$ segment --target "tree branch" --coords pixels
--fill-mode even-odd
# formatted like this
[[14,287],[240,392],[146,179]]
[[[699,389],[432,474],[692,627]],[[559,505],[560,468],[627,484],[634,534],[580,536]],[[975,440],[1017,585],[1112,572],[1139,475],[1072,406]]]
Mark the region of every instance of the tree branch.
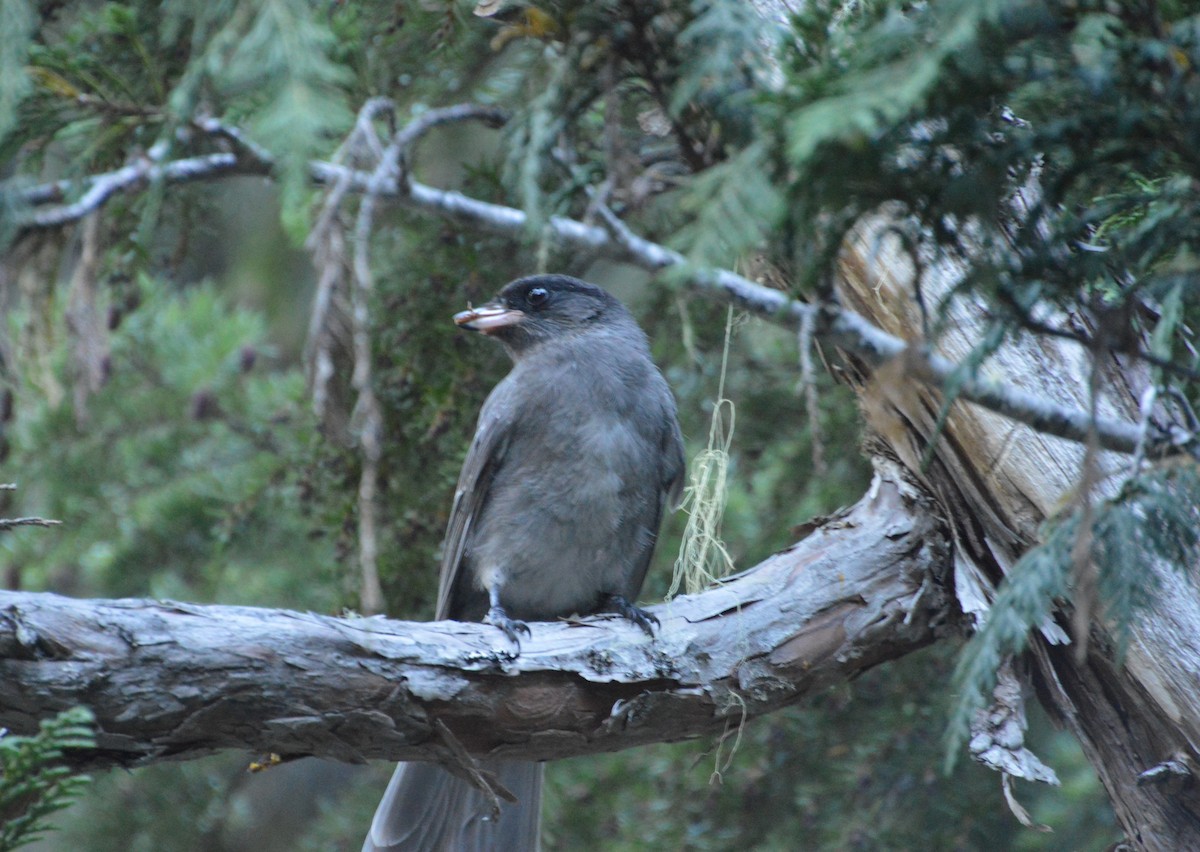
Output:
[[53,519],[47,519],[39,517],[20,517],[22,518],[0,519],[0,531],[6,531],[21,526],[34,526],[47,527],[60,525],[62,521]]
[[[219,152],[162,163],[143,155],[120,169],[87,178],[80,182],[63,180],[15,191],[17,201],[31,206],[49,204],[56,205],[43,210],[35,210],[18,216],[18,226],[27,229],[43,229],[60,227],[78,220],[99,209],[116,195],[139,189],[156,181],[171,184],[201,181],[238,175],[270,175],[275,162],[254,159],[243,152]],[[77,191],[82,184],[83,191],[78,200],[67,204],[59,203]]]
[[[809,305],[724,269],[694,267],[683,254],[635,235],[622,223],[601,228],[563,217],[552,217],[545,227],[546,237],[564,247],[580,249],[654,271],[681,269],[688,284],[698,291],[723,299],[761,317],[797,329],[807,315],[812,319],[814,337],[852,352],[875,367],[902,358],[910,376],[939,389],[956,388],[957,396],[1030,426],[1040,432],[1083,444],[1095,437],[1103,448],[1124,453],[1135,453],[1143,436],[1137,424],[1113,420],[1092,421],[1086,411],[1064,407],[998,382],[976,378],[923,343],[911,344],[878,328],[859,315],[835,305]],[[134,190],[152,181],[185,182],[243,174],[270,174],[275,166],[271,153],[249,142],[237,131],[211,121],[210,126],[196,125],[215,136],[235,141],[237,150],[160,163],[147,157],[116,171],[86,179],[79,201],[25,212],[18,222],[24,229],[54,228],[86,216],[119,192]],[[393,200],[403,206],[495,233],[521,238],[529,235],[529,218],[523,211],[478,200],[454,191],[443,190],[412,180],[406,167],[386,176],[322,160],[309,163],[312,181]],[[422,113],[395,136],[397,143],[409,146],[429,129],[449,122],[475,119],[494,125],[504,120],[501,112],[467,104]],[[1178,427],[1165,431],[1157,428],[1145,443],[1147,456],[1158,457],[1179,453],[1192,445],[1197,436]],[[67,198],[77,184],[61,181],[14,192],[17,201],[34,208]],[[363,109],[377,109],[375,99]]]
[[285,759],[313,755],[358,762],[369,758],[439,760],[445,747],[440,725],[474,754],[541,759],[616,750],[650,742],[691,738],[721,731],[729,721],[758,716],[932,642],[947,618],[949,543],[936,516],[912,487],[878,477],[865,497],[799,543],[710,591],[653,608],[663,624],[654,640],[616,618],[601,617],[537,625],[518,656],[492,626],[450,622],[406,623],[377,618],[337,618],[296,612],[138,600],[84,601],[47,594],[0,592],[0,725],[22,733],[63,708],[86,703],[98,718],[98,749],[70,758],[78,768],[141,764],[168,758],[185,759],[228,748],[277,753]]

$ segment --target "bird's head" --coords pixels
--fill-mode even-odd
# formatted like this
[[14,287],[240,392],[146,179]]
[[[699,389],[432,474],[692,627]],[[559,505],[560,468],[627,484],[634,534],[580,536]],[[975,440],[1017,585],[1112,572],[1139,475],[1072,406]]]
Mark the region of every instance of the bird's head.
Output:
[[618,300],[599,287],[572,277],[561,275],[538,275],[518,279],[506,285],[494,299],[487,304],[455,314],[454,321],[458,325],[499,339],[515,357],[529,348],[545,341],[582,332],[614,322],[625,322],[628,314]]

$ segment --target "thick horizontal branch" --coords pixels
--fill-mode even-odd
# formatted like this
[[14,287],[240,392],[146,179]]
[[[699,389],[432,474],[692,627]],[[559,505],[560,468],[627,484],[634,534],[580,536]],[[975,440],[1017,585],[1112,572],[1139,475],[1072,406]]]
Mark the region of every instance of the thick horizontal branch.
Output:
[[[976,378],[963,379],[957,365],[931,351],[926,344],[911,344],[878,328],[859,315],[833,305],[810,305],[791,298],[784,292],[765,287],[728,270],[695,267],[680,253],[637,236],[608,213],[605,228],[562,217],[551,218],[542,232],[560,246],[587,251],[654,271],[675,267],[685,270],[687,282],[699,292],[715,295],[761,317],[796,328],[810,314],[814,336],[827,343],[851,351],[875,366],[903,357],[909,376],[941,389],[954,385],[958,396],[1030,426],[1040,432],[1082,443],[1094,439],[1104,448],[1125,453],[1135,453],[1144,446],[1148,455],[1168,455],[1196,437],[1189,434],[1143,434],[1136,424],[1104,419],[1093,420],[1086,411],[1068,408],[1000,383]],[[153,181],[182,182],[244,174],[272,174],[276,163],[269,151],[249,142],[239,131],[211,121],[197,123],[198,129],[233,143],[236,150],[162,163],[148,157],[113,172],[85,179],[78,201],[40,208],[68,197],[75,185],[61,181],[14,192],[17,200],[30,208],[20,222],[27,229],[57,227],[89,214],[119,192],[135,190]],[[455,191],[443,190],[412,180],[406,169],[386,176],[332,162],[312,161],[309,172],[315,183],[391,199],[405,207],[451,219],[478,229],[523,239],[530,234],[530,220],[524,211],[475,199]],[[494,125],[503,119],[496,110],[466,104],[424,112],[393,137],[409,147],[429,129],[448,122],[475,119]],[[363,108],[378,112],[377,98]]]
[[0,725],[16,732],[35,731],[38,721],[79,703],[89,706],[98,718],[98,749],[72,758],[82,768],[192,758],[230,747],[291,758],[314,755],[354,762],[373,758],[438,760],[446,755],[442,726],[474,754],[548,759],[713,734],[933,642],[946,617],[949,544],[936,517],[907,486],[878,478],[865,498],[799,543],[712,590],[652,608],[663,623],[654,640],[617,618],[601,617],[534,625],[518,656],[499,632],[487,625],[441,622],[424,624],[225,606],[205,606],[141,600],[85,601],[47,594],[0,592]]

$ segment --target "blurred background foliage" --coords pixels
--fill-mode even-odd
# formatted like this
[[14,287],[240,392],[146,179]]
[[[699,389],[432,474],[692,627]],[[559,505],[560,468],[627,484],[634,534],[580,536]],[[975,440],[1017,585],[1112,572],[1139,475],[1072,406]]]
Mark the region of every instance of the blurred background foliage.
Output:
[[[336,612],[359,606],[358,489],[362,466],[350,379],[348,307],[331,314],[337,381],[327,408],[315,414],[307,382],[315,349],[309,323],[317,273],[304,243],[325,196],[307,182],[306,159],[332,157],[368,97],[394,98],[400,123],[427,108],[471,100],[512,111],[504,130],[452,126],[419,146],[418,178],[526,210],[531,223],[521,244],[385,207],[372,232],[371,365],[385,435],[379,469],[379,572],[390,615],[431,616],[438,550],[455,478],[482,398],[507,367],[498,348],[453,330],[449,315],[519,275],[546,268],[584,276],[609,287],[634,308],[677,395],[690,452],[703,448],[718,382],[726,310],[631,270],[546,244],[541,226],[551,215],[591,216],[599,199],[648,237],[803,295],[827,294],[835,249],[858,217],[888,203],[947,254],[965,254],[965,231],[977,250],[958,297],[976,299],[994,324],[982,347],[1024,328],[1080,337],[1099,350],[1135,351],[1148,333],[1164,387],[1193,402],[1200,204],[1200,21],[1185,0],[1131,3],[961,0],[777,3],[734,0],[611,0],[497,3],[498,15],[473,16],[470,2],[186,0],[169,4],[7,0],[0,6],[0,478],[21,488],[0,494],[4,512],[63,518],[58,530],[23,530],[0,539],[5,585],[88,596],[146,595]],[[962,762],[950,776],[939,771],[956,648],[948,641],[746,728],[737,740],[667,745],[551,766],[544,832],[547,849],[1098,849],[1117,838],[1105,796],[1073,742],[1035,716],[1032,743],[1064,779],[1063,788],[1018,791],[1052,836],[1020,828],[1006,809],[995,774]],[[307,760],[251,776],[241,755],[100,777],[41,849],[356,849],[391,767],[350,768]],[[724,534],[740,568],[793,541],[804,521],[856,500],[869,480],[851,396],[822,372],[816,411],[805,405],[795,335],[749,318],[736,324],[725,387],[737,410]],[[222,149],[223,140],[203,129],[206,117],[240,128],[279,159],[277,178],[142,187],[81,224],[46,231],[23,228],[29,186],[116,169],[134,157],[178,158]],[[645,599],[663,595],[684,519],[669,520]],[[998,214],[1030,175],[1040,182],[1018,234]],[[1089,321],[1056,326],[1068,311]]]

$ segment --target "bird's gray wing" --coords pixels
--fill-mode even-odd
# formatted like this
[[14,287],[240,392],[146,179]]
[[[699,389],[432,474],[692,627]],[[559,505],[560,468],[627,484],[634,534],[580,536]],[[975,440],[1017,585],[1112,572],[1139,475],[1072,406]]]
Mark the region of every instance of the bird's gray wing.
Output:
[[663,456],[664,462],[662,482],[663,501],[671,511],[676,511],[682,505],[686,465],[683,439],[676,414],[673,409],[669,418],[669,426],[663,439]]
[[660,475],[658,499],[653,516],[648,518],[645,526],[646,536],[644,545],[632,564],[625,595],[630,602],[634,602],[640,591],[653,556],[665,507],[673,511],[678,509],[682,501],[686,462],[682,436],[673,405],[671,405],[665,418],[660,450]]
[[497,468],[501,464],[512,428],[512,407],[505,381],[495,388],[482,408],[474,438],[463,465],[457,485],[447,528],[439,577],[436,619],[461,618],[463,614],[454,609],[455,586],[467,578],[461,578],[463,558],[473,523],[486,497],[488,488]]

